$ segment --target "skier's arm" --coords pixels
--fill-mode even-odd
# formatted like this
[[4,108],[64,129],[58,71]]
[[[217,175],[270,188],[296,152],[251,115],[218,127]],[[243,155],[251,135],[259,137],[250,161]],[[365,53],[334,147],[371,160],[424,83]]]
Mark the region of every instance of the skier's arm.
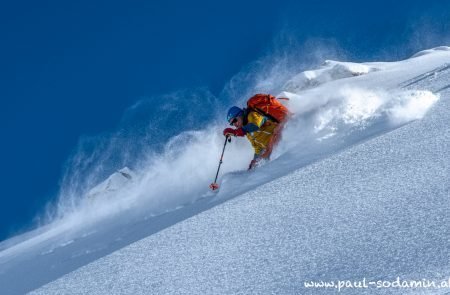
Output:
[[260,126],[257,126],[257,125],[253,123],[250,123],[242,127],[243,131],[244,129],[246,133],[251,133],[259,130],[260,128]]
[[223,132],[224,136],[230,136],[228,135],[237,136],[244,136],[246,133],[244,129],[243,131],[243,128],[234,129],[230,128],[225,128]]
[[247,133],[251,133],[257,131],[263,126],[267,119],[266,117],[257,113],[253,112],[251,112],[249,118],[248,123],[244,126],[241,128]]

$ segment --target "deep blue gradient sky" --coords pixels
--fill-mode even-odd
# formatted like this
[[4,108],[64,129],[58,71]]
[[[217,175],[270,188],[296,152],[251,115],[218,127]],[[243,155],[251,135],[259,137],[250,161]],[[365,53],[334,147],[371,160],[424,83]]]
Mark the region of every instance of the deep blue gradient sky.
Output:
[[0,6],[0,128],[2,141],[0,146],[1,172],[0,240],[27,229],[35,216],[41,212],[48,201],[55,197],[65,162],[75,147],[80,136],[86,134],[96,134],[113,130],[118,124],[125,109],[142,97],[164,94],[179,89],[206,87],[214,94],[219,94],[229,79],[247,65],[277,47],[277,41],[287,36],[300,45],[313,40],[331,40],[350,58],[357,61],[406,58],[416,51],[429,47],[448,44],[450,27],[450,3],[446,1],[332,1],[261,1],[48,1],[18,1],[3,2]]

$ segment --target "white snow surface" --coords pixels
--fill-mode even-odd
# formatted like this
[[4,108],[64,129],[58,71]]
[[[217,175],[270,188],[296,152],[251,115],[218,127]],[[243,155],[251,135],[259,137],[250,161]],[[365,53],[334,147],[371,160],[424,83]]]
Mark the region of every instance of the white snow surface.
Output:
[[[169,142],[167,154],[146,171],[132,172],[132,182],[116,173],[94,189],[95,194],[75,212],[47,226],[0,244],[0,294],[173,294],[308,294],[335,293],[337,289],[305,288],[305,281],[365,280],[370,281],[404,279],[449,280],[449,204],[450,80],[450,47],[440,47],[418,53],[409,59],[397,62],[360,64],[330,61],[318,70],[304,72],[288,80],[280,96],[291,98],[287,105],[295,113],[284,130],[282,141],[275,151],[272,161],[251,172],[243,170],[249,161],[248,144],[235,139],[226,150],[219,193],[210,193],[204,188],[214,173],[223,143],[219,127],[179,135],[183,140],[199,133],[206,139],[192,141],[185,151],[174,150],[176,138]],[[340,291],[349,294],[445,294],[450,288],[376,288],[372,285],[368,289],[348,288]],[[189,182],[180,184],[178,179],[165,180],[175,165]],[[105,186],[114,188],[114,197],[102,198],[102,190],[110,194]],[[200,162],[187,160],[200,155]],[[228,163],[232,154],[236,163]]]

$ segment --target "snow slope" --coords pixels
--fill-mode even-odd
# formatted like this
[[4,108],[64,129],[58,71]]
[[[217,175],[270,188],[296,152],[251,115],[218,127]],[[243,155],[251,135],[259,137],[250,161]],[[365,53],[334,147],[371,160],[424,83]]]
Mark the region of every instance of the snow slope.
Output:
[[[286,128],[282,142],[275,152],[274,160],[253,172],[231,172],[222,177],[222,189],[215,195],[198,188],[209,179],[192,170],[193,187],[169,187],[167,195],[154,185],[159,173],[164,173],[166,163],[156,163],[158,174],[151,170],[141,174],[135,185],[125,191],[121,200],[90,202],[91,211],[82,207],[78,212],[33,233],[2,243],[0,255],[0,285],[5,294],[18,294],[36,289],[34,294],[105,294],[116,293],[165,294],[169,293],[212,294],[244,293],[313,294],[331,291],[324,289],[305,289],[304,280],[393,280],[398,276],[410,279],[424,278],[442,279],[448,269],[448,242],[450,238],[448,227],[449,167],[448,160],[450,89],[450,52],[448,47],[439,47],[407,60],[393,63],[371,63],[358,66],[351,63],[329,63],[314,73],[310,70],[308,87],[303,87],[305,73],[286,82],[285,92],[279,95],[291,97],[290,107],[296,114]],[[224,139],[213,137],[202,155],[207,175],[212,175]],[[245,167],[248,154],[238,152],[246,145],[236,140],[226,153],[235,153]],[[411,290],[381,289],[353,290],[347,289],[347,293],[382,292],[403,294]],[[130,195],[151,194],[157,191],[159,199],[125,198]],[[202,142],[193,141],[187,152],[202,150]],[[171,159],[183,165],[183,154]],[[224,171],[231,171],[233,166],[227,166],[225,155]]]

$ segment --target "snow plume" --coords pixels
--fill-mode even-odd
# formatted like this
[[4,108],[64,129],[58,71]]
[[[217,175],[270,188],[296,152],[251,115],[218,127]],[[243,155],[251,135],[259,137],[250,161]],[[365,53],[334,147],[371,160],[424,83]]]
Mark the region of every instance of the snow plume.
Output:
[[[157,215],[194,201],[208,192],[208,184],[212,182],[218,164],[218,160],[224,141],[223,136],[212,129],[198,131],[186,131],[170,139],[161,153],[149,153],[146,159],[141,159],[144,165],[135,171],[137,175],[129,185],[109,194],[99,195],[92,199],[86,198],[79,202],[77,211],[70,214],[72,219],[78,219],[84,223],[90,220],[95,220],[128,210],[132,210],[131,215],[142,213],[146,215]],[[251,155],[244,152],[249,149],[243,149],[231,144],[227,150],[228,155],[233,154],[233,161],[229,158],[225,160],[222,168],[223,172],[245,168],[244,159]]]
[[[59,218],[79,209],[80,202],[89,190],[105,179],[112,173],[126,166],[138,171],[147,171],[152,164],[159,163],[166,153],[168,145],[174,145],[168,140],[186,131],[201,130],[217,116],[216,112],[224,108],[215,96],[205,89],[180,91],[158,97],[144,98],[137,102],[126,111],[116,131],[96,136],[83,136],[66,165],[67,169],[61,183],[61,188],[57,207],[50,216]],[[190,145],[190,138],[179,145],[184,148]]]
[[283,92],[278,96],[290,97],[289,106],[295,115],[287,125],[283,135],[284,139],[277,154],[283,153],[293,149],[305,150],[304,146],[315,147],[316,151],[320,152],[320,146],[327,149],[331,146],[337,149],[351,145],[375,135],[398,127],[410,121],[422,118],[432,105],[438,100],[439,96],[428,91],[418,90],[399,90],[387,91],[380,89],[375,90],[345,85],[328,91],[311,91],[298,94]]
[[414,120],[421,119],[435,102],[439,99],[439,95],[435,95],[429,91],[406,91],[394,97],[394,99],[387,110],[390,119],[393,124],[396,125],[402,124]]

